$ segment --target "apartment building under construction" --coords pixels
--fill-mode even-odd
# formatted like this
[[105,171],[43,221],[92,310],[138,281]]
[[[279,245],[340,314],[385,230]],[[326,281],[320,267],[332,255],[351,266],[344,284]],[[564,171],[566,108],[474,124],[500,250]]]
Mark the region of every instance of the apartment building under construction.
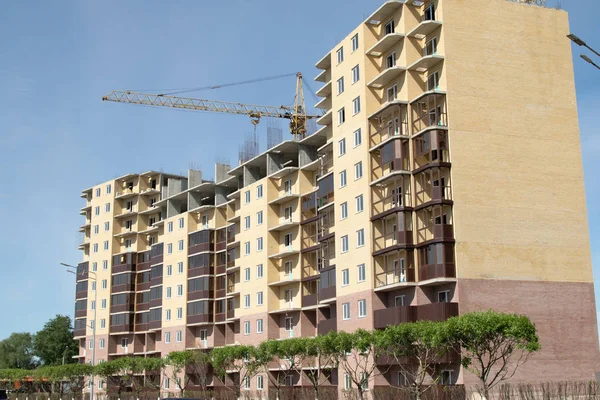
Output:
[[[162,356],[174,350],[205,348],[235,344],[256,344],[264,340],[323,334],[333,330],[380,329],[388,325],[419,320],[441,320],[470,311],[491,309],[526,314],[536,323],[543,349],[515,377],[516,382],[591,379],[598,366],[598,341],[580,145],[567,13],[562,11],[501,0],[387,1],[317,62],[321,116],[317,132],[301,140],[285,140],[235,167],[217,164],[213,180],[204,180],[201,172],[190,170],[187,177],[156,172],[130,174],[84,190],[83,260],[77,280],[75,327],[82,362],[89,362],[93,345],[97,362],[125,355]],[[444,382],[472,384],[474,379],[456,363],[445,367]],[[392,367],[381,384],[398,385],[400,377]],[[250,383],[252,390],[261,389],[258,377]],[[300,375],[289,384],[306,384]],[[96,343],[91,343],[92,326],[96,329]],[[341,376],[331,382],[345,384]]]

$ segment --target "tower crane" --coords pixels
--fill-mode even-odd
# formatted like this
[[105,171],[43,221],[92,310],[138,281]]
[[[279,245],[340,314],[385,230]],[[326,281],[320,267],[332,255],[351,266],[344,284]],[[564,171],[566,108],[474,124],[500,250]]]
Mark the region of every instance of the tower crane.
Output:
[[[302,73],[298,72],[296,76],[296,92],[293,106],[269,106],[210,100],[182,97],[165,94],[151,94],[128,91],[113,91],[102,98],[103,101],[173,108],[243,115],[249,115],[256,132],[256,126],[262,117],[290,119],[290,132],[295,138],[300,139],[306,137],[306,120],[319,118],[319,116],[307,115],[304,101],[303,82]],[[210,87],[216,88],[221,86]]]

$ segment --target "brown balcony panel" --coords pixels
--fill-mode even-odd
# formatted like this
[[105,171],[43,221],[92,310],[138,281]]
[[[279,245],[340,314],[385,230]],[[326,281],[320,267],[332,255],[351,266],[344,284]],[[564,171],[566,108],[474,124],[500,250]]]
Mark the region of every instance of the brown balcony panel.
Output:
[[215,298],[222,298],[226,297],[226,289],[217,289],[215,292]]
[[80,292],[76,292],[76,299],[80,299],[87,298],[87,291],[82,291]]
[[310,295],[307,295],[302,297],[302,307],[308,307],[317,305],[318,301],[318,294],[314,294]]
[[228,310],[226,314],[227,315],[227,319],[230,319],[235,318],[235,310]]
[[135,330],[136,332],[140,332],[147,331],[149,328],[149,323],[140,323],[135,325]]
[[321,242],[326,241],[331,239],[335,236],[335,232],[331,232],[324,235],[318,235],[318,240]]
[[75,329],[74,332],[74,337],[79,337],[86,336],[86,331],[85,327],[80,329]]
[[224,322],[226,319],[226,313],[217,313],[214,318],[215,322]]
[[134,304],[130,303],[126,303],[128,304],[116,305],[111,305],[110,309],[110,313],[132,312],[134,311]]
[[130,332],[133,331],[132,327],[134,326],[131,324],[125,324],[123,325],[111,325],[110,328],[110,333]]
[[212,299],[213,297],[213,291],[211,290],[199,290],[201,291],[189,292],[188,293],[188,301],[203,299]]
[[382,329],[388,326],[398,325],[402,323],[413,322],[416,318],[416,309],[411,306],[398,306],[374,311],[374,327],[377,329]]
[[226,272],[226,268],[227,268],[225,264],[221,264],[223,265],[217,265],[216,268],[216,274],[218,275],[225,274]]
[[150,306],[150,302],[146,302],[148,303],[140,303],[136,304],[135,309],[137,312],[144,311],[145,311],[149,310]]
[[318,322],[318,335],[324,335],[331,331],[337,331],[337,319],[335,318],[331,318],[329,319],[325,319]]
[[137,271],[141,271],[150,269],[150,265],[151,265],[150,261],[142,263],[138,263],[136,269]]
[[134,291],[135,286],[131,283],[128,284],[118,285],[113,286],[111,292],[112,294],[123,292]]
[[321,289],[319,296],[319,300],[325,300],[333,298],[337,297],[336,296],[336,288],[335,286],[331,286],[326,288]]
[[423,305],[418,306],[417,311],[417,320],[440,321],[444,321],[451,317],[458,315],[458,303],[433,303],[429,304]]
[[192,255],[198,253],[210,251],[214,251],[214,243],[202,243],[193,246],[189,246],[189,252],[188,254]]
[[148,323],[148,329],[160,329],[161,327],[161,322],[160,320],[158,321],[152,321]]
[[215,251],[222,251],[226,249],[227,245],[227,243],[225,242],[217,242],[215,246]]
[[83,273],[78,273],[76,276],[76,280],[77,282],[87,280],[88,278],[88,273],[87,271]]
[[440,264],[424,265],[419,267],[419,281],[425,281],[433,279],[444,278],[456,278],[455,265],[453,264],[447,263],[445,264]]
[[162,306],[162,298],[157,298],[159,299],[150,300],[150,306],[148,307],[153,308]]
[[453,226],[448,224],[442,224],[438,225],[434,225],[434,238],[439,239],[454,239],[453,232]]
[[163,261],[163,255],[161,254],[151,258],[150,264],[152,265],[161,264]]
[[189,315],[187,318],[187,323],[190,324],[208,323],[212,323],[213,321],[213,316],[210,314],[201,314],[197,315]]
[[133,272],[136,270],[136,269],[134,264],[122,264],[118,265],[114,265],[111,273]]
[[214,273],[214,268],[212,267],[206,266],[204,267],[199,267],[191,269],[188,270],[188,278],[190,278],[205,275],[213,275]]
[[87,313],[87,310],[85,309],[81,310],[75,310],[75,318],[79,318],[86,317]]
[[138,283],[136,287],[136,291],[142,291],[149,290],[150,288],[150,282],[141,282],[143,283]]
[[413,245],[413,232],[411,231],[398,231],[397,233],[396,231],[396,236],[397,244],[400,245]]
[[163,282],[163,280],[162,276],[160,276],[151,279],[150,284],[152,286],[161,285]]

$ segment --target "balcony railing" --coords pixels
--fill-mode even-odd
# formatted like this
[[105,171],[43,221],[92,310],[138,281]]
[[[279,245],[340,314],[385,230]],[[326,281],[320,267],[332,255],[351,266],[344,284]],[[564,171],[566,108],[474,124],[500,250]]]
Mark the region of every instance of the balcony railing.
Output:
[[409,144],[408,140],[402,139],[398,139],[389,142],[382,146],[382,147],[371,153],[372,164],[371,173],[371,180],[376,181],[392,174],[395,172],[406,172],[410,171],[410,165]]
[[417,314],[417,308],[412,306],[398,306],[374,311],[374,327],[377,329],[382,329],[388,327],[386,326],[398,325],[402,323],[412,322],[416,320]]
[[318,335],[324,335],[331,331],[337,331],[337,318],[333,317],[334,318],[325,319],[318,321],[317,328]]
[[444,321],[451,317],[458,315],[458,303],[450,303],[443,302],[439,303],[434,303],[423,305],[418,306],[417,311],[417,320],[438,321]]
[[447,278],[455,278],[456,274],[455,265],[452,263],[446,263],[442,264],[435,264],[423,265],[419,267],[419,281],[425,281],[434,279]]
[[427,128],[444,128],[448,126],[446,110],[446,99],[445,94],[433,92],[426,95],[411,104],[412,114],[412,134],[414,135]]

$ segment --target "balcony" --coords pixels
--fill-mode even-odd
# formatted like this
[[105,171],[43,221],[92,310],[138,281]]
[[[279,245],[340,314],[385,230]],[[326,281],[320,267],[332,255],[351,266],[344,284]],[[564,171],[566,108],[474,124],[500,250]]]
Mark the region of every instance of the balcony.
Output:
[[148,329],[151,330],[160,330],[162,325],[161,324],[161,320],[156,320],[158,321],[150,321],[148,324]]
[[336,296],[336,288],[335,284],[332,286],[326,287],[321,289],[319,293],[319,301],[322,302],[328,302],[332,300],[332,299],[335,300]]
[[436,167],[427,169],[419,173],[414,175],[415,187],[415,192],[416,208],[420,209],[437,204],[452,204],[451,176],[449,167]]
[[216,313],[214,316],[214,322],[217,323],[225,322],[226,318],[226,313]]
[[137,254],[137,265],[136,269],[138,272],[151,269],[150,268],[150,251],[145,251],[147,252],[141,252]]
[[380,292],[390,291],[399,288],[411,286],[415,286],[415,274],[413,250],[399,250],[376,256],[374,260],[375,276],[375,291]]
[[136,258],[136,253],[126,253],[122,254],[113,256],[112,263],[112,273],[133,272],[137,269],[135,264]]
[[270,232],[275,231],[283,231],[288,230],[297,226],[300,224],[297,220],[296,222],[293,217],[289,217],[291,218],[280,218],[277,225],[268,229]]
[[427,208],[418,211],[416,216],[417,228],[417,240],[419,244],[423,244],[433,240],[438,241],[454,241],[452,211],[452,207],[448,205],[437,205]]
[[426,130],[439,129],[448,129],[448,124],[446,110],[447,110],[445,93],[434,90],[430,90],[419,96],[410,103],[412,116],[412,134],[414,138]]
[[458,303],[444,303],[434,303],[423,305],[418,306],[417,311],[417,320],[436,321],[444,321],[451,317],[457,316],[459,312]]
[[315,104],[314,108],[318,108],[322,109],[327,110],[331,109],[332,105],[332,101],[331,96],[327,96],[327,97],[322,98],[319,102]]
[[87,286],[86,289],[81,291],[77,291],[76,294],[76,300],[83,299],[88,297]]
[[409,175],[398,175],[398,176],[388,179],[372,187],[372,216],[371,220],[374,221],[386,217],[394,213],[405,211],[412,211],[411,178]]
[[268,205],[273,205],[282,204],[298,198],[300,197],[300,195],[296,193],[294,193],[294,188],[289,188],[289,190],[283,191],[279,191],[277,197],[269,202]]
[[213,275],[214,273],[214,268],[211,266],[199,266],[201,267],[188,268],[188,276],[189,278],[202,276],[209,275]]
[[221,229],[216,230],[216,238],[215,251],[218,252],[225,250],[227,245],[227,231],[226,227]]
[[149,308],[154,308],[163,306],[162,305],[162,296],[161,298],[151,299],[149,304]]
[[443,130],[431,130],[424,132],[413,140],[413,146],[414,168],[413,173],[417,174],[427,168],[432,167],[450,167],[450,161],[449,156],[447,131]]
[[137,303],[135,307],[135,310],[136,312],[147,311],[150,309],[150,301],[143,303]]
[[377,10],[366,19],[365,23],[374,26],[379,26],[382,22],[386,22],[398,10],[402,7],[406,0],[388,0],[381,5]]
[[134,306],[133,302],[129,301],[124,304],[116,305],[111,305],[110,310],[110,314],[117,313],[127,312],[131,313],[134,312]]
[[149,323],[139,323],[134,325],[134,330],[136,333],[139,332],[144,332],[149,330]]
[[384,36],[370,48],[366,52],[367,55],[375,57],[380,57],[384,54],[390,49],[404,39],[405,35],[401,33],[397,33],[389,33]]
[[419,248],[419,281],[421,285],[433,285],[450,281],[454,281],[456,277],[456,272],[454,258],[454,243],[435,243]]
[[421,72],[425,72],[437,64],[444,60],[444,56],[437,54],[431,54],[429,55],[425,55],[420,58],[409,66],[407,70]]
[[335,318],[324,319],[320,321],[318,321],[317,328],[318,335],[326,335],[328,332],[333,331],[337,331],[337,318],[333,317]]
[[227,320],[235,319],[235,310],[230,310],[228,309],[226,313]]
[[131,292],[135,291],[135,285],[133,282],[129,282],[131,283],[117,284],[118,285],[113,284],[111,289],[111,293],[113,294],[127,292]]
[[159,264],[163,262],[163,243],[159,243],[157,244],[156,244],[151,247],[150,262],[152,265],[157,264]]
[[401,74],[405,73],[407,69],[406,67],[394,65],[390,67],[386,68],[382,71],[373,79],[367,83],[367,87],[375,89],[381,89],[387,85],[391,81],[398,78]]
[[419,267],[419,280],[422,285],[425,285],[429,283],[433,284],[435,282],[429,282],[427,281],[441,280],[443,284],[446,280],[454,281],[456,277],[455,264],[445,263],[443,264],[436,264],[424,265]]
[[119,212],[115,214],[114,218],[119,219],[127,217],[132,217],[137,215],[138,211],[137,206],[132,206],[128,208],[122,208]]
[[372,185],[376,185],[381,183],[391,177],[401,175],[406,175],[410,173],[409,148],[409,142],[406,138],[398,138],[388,142],[371,153],[371,159],[372,163],[371,174]]
[[275,254],[271,254],[267,257],[270,259],[282,259],[291,256],[296,255],[300,252],[299,251],[296,247],[298,246],[297,245],[292,244],[288,245],[280,245]]
[[374,255],[381,254],[387,251],[403,248],[412,247],[413,243],[412,224],[412,217],[410,213],[400,212],[396,212],[375,220],[373,220],[373,233]]
[[408,109],[407,102],[402,101],[391,98],[385,103],[375,112],[368,117],[370,122],[369,129],[369,140],[370,151],[375,150],[374,146],[380,146],[393,138],[400,137],[409,137],[410,133],[408,126]]
[[332,83],[330,79],[329,81],[325,83],[322,87],[317,90],[316,95],[319,97],[325,97],[329,96],[332,92]]
[[188,248],[188,254],[192,255],[193,254],[204,252],[214,252],[214,231],[210,229],[207,230],[203,230],[196,232],[190,233],[188,236],[189,241]]
[[134,197],[138,194],[133,187],[126,187],[124,188],[120,188],[120,190],[115,193],[115,199],[125,199]]
[[133,325],[132,323],[128,323],[119,325],[114,325],[111,323],[109,330],[110,333],[118,333],[133,332]]
[[423,19],[418,25],[408,32],[407,36],[416,38],[420,40],[423,39],[442,25],[443,22],[430,19]]
[[374,311],[374,329],[383,329],[389,326],[398,325],[402,323],[414,322],[417,318],[417,307],[411,306],[398,306]]
[[214,297],[214,293],[212,289],[207,289],[209,290],[200,290],[192,292],[188,292],[188,296],[187,300],[189,301],[196,300],[209,299],[213,299]]
[[314,294],[306,295],[302,296],[302,307],[313,307],[317,305],[319,301],[318,296],[318,292]]

